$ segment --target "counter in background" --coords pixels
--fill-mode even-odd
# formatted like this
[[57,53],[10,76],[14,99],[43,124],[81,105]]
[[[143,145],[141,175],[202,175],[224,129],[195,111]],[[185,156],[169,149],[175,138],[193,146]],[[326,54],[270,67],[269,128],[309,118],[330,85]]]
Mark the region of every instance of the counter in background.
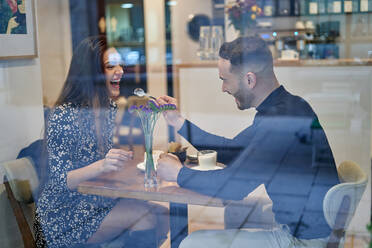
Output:
[[[372,59],[361,59],[355,58],[353,59],[337,59],[315,60],[290,60],[278,59],[274,60],[274,67],[291,66],[372,66]],[[206,60],[204,61],[198,61],[190,63],[186,63],[175,65],[176,69],[182,68],[197,67],[217,67],[217,60]]]

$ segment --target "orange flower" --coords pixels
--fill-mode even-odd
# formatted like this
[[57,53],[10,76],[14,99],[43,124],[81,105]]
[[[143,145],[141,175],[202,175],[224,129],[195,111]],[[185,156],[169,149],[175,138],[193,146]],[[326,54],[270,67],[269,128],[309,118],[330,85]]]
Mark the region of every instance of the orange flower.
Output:
[[256,15],[254,14],[252,14],[251,17],[252,20],[255,20],[256,19]]
[[253,5],[251,8],[252,11],[255,12],[257,11],[257,5]]

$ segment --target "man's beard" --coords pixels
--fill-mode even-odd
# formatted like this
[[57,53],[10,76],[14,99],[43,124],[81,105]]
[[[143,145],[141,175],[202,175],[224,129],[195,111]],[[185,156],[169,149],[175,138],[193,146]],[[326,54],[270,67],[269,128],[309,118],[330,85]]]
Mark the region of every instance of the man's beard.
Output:
[[239,88],[237,92],[234,96],[235,98],[239,103],[239,105],[237,102],[237,106],[239,110],[243,110],[248,109],[253,107],[252,105],[253,99],[254,101],[254,96],[249,90],[245,88],[243,82],[241,81],[239,85]]

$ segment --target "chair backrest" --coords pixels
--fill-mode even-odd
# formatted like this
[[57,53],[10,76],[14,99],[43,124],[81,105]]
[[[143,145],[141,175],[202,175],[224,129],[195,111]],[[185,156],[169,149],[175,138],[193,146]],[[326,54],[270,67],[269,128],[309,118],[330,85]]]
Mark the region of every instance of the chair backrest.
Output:
[[39,181],[37,173],[33,163],[31,159],[26,157],[24,158],[18,159],[2,163],[1,165],[4,169],[5,175],[16,200],[23,203],[31,203],[34,201],[34,197],[36,196],[39,185]]
[[[359,166],[359,165],[351,161],[344,161],[339,165],[338,169],[339,178],[341,183],[334,186],[326,193],[323,203],[323,209],[325,218],[329,225],[333,229],[341,229],[346,230],[353,216],[363,194],[367,184],[368,178],[366,174]],[[340,218],[344,219],[340,223]]]
[[11,207],[12,207],[20,232],[22,236],[23,242],[25,248],[36,248],[36,244],[31,230],[33,215],[33,208],[30,209],[32,213],[27,214],[21,204],[25,204],[32,203],[36,197],[39,185],[39,181],[35,167],[31,159],[27,157],[23,158],[1,163],[0,165],[2,166],[5,173],[4,179],[5,179],[4,183]]

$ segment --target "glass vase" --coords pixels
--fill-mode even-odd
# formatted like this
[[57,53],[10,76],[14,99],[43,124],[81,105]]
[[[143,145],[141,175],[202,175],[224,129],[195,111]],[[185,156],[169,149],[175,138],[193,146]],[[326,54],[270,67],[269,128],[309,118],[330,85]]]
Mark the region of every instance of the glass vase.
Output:
[[151,190],[152,189],[156,189],[157,187],[157,176],[154,163],[152,151],[152,141],[153,137],[152,134],[147,134],[149,135],[145,135],[145,143],[146,155],[145,172],[144,183],[145,189]]

